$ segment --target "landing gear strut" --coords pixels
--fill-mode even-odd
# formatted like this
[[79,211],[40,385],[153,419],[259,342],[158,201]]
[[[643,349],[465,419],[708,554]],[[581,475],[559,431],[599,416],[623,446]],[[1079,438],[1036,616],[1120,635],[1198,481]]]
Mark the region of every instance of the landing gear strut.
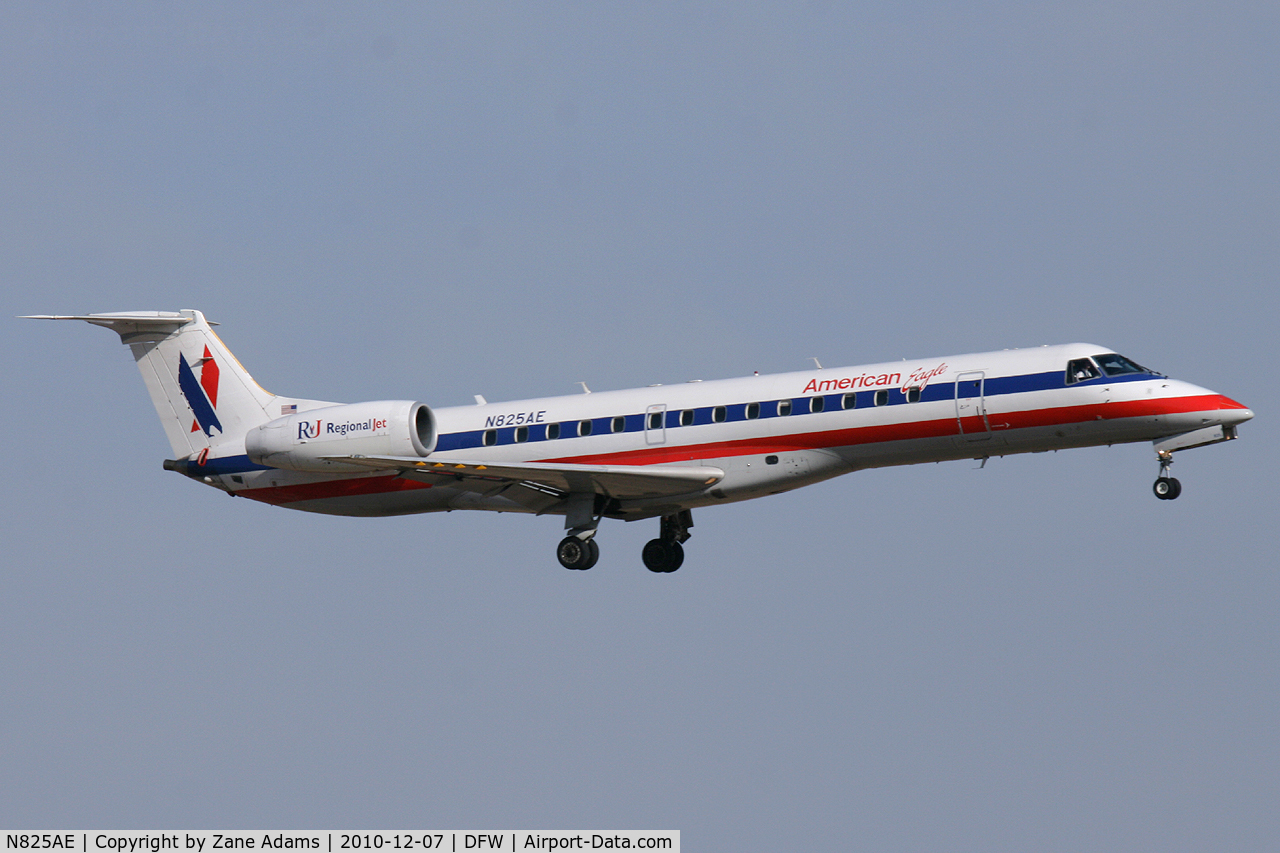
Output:
[[1168,451],[1158,452],[1158,457],[1160,464],[1160,474],[1153,486],[1153,491],[1157,498],[1164,500],[1174,500],[1181,494],[1181,485],[1178,479],[1169,476],[1170,470],[1173,460],[1172,453]]
[[650,571],[657,573],[673,573],[682,565],[684,558],[682,543],[690,538],[689,528],[693,526],[691,510],[684,510],[678,513],[662,517],[659,538],[651,540],[643,547],[642,558],[645,565]]
[[600,519],[600,510],[596,496],[591,492],[571,494],[568,499],[565,527],[568,535],[557,546],[557,557],[562,566],[571,570],[586,570],[591,568],[599,561],[600,549],[594,538]]

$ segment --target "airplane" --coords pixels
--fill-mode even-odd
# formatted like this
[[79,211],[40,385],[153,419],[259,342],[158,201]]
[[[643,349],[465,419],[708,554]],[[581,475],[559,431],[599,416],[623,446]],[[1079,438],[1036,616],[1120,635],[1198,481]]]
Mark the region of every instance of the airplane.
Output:
[[1133,442],[1152,441],[1160,468],[1153,490],[1162,501],[1178,498],[1182,484],[1169,474],[1174,452],[1236,439],[1238,425],[1254,417],[1250,408],[1216,392],[1159,374],[1105,347],[1082,343],[837,368],[779,374],[592,393],[495,403],[439,408],[412,399],[344,404],[276,395],[261,388],[228,349],[199,310],[34,316],[30,319],[79,320],[114,330],[132,352],[174,452],[162,467],[237,496],[287,508],[334,515],[379,516],[462,510],[563,515],[565,534],[555,553],[565,569],[589,570],[600,557],[595,535],[601,519],[659,519],[659,536],[643,546],[642,562],[653,573],[671,573],[681,567],[695,509],[777,494],[862,469],[967,459]]

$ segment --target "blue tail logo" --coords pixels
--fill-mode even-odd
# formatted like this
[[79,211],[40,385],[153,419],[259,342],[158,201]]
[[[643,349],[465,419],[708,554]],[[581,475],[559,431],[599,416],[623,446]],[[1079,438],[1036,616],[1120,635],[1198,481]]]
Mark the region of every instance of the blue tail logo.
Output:
[[183,355],[179,353],[178,378],[179,386],[195,416],[191,431],[202,430],[207,437],[212,437],[214,428],[221,434],[223,429],[215,410],[217,399],[220,371],[209,350],[206,345],[201,361],[201,374],[199,381]]

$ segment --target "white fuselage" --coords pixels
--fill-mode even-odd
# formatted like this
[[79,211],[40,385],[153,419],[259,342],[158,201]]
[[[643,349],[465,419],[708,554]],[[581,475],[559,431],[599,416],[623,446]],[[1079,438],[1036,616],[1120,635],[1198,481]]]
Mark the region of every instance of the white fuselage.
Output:
[[[642,518],[785,491],[860,469],[1159,439],[1217,426],[1229,430],[1253,415],[1246,407],[1215,392],[1145,371],[1070,379],[1068,364],[1110,352],[1087,343],[592,393],[433,410],[438,434],[430,461],[485,460],[491,464],[546,463],[627,466],[700,466],[721,469],[725,475],[716,484],[676,496],[613,499],[604,506],[604,516]],[[238,495],[307,511],[355,515],[384,515],[462,509],[563,513],[561,496],[503,485],[487,493],[419,483],[381,473],[351,475],[309,474],[246,464],[240,471],[228,457],[214,483]]]

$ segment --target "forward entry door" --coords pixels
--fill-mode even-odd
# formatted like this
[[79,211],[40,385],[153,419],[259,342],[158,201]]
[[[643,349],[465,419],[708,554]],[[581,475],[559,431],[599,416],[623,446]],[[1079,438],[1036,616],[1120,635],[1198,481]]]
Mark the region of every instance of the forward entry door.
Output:
[[956,384],[956,410],[959,432],[967,441],[980,441],[990,439],[991,433],[985,402],[985,373],[981,371],[971,371],[959,374]]

